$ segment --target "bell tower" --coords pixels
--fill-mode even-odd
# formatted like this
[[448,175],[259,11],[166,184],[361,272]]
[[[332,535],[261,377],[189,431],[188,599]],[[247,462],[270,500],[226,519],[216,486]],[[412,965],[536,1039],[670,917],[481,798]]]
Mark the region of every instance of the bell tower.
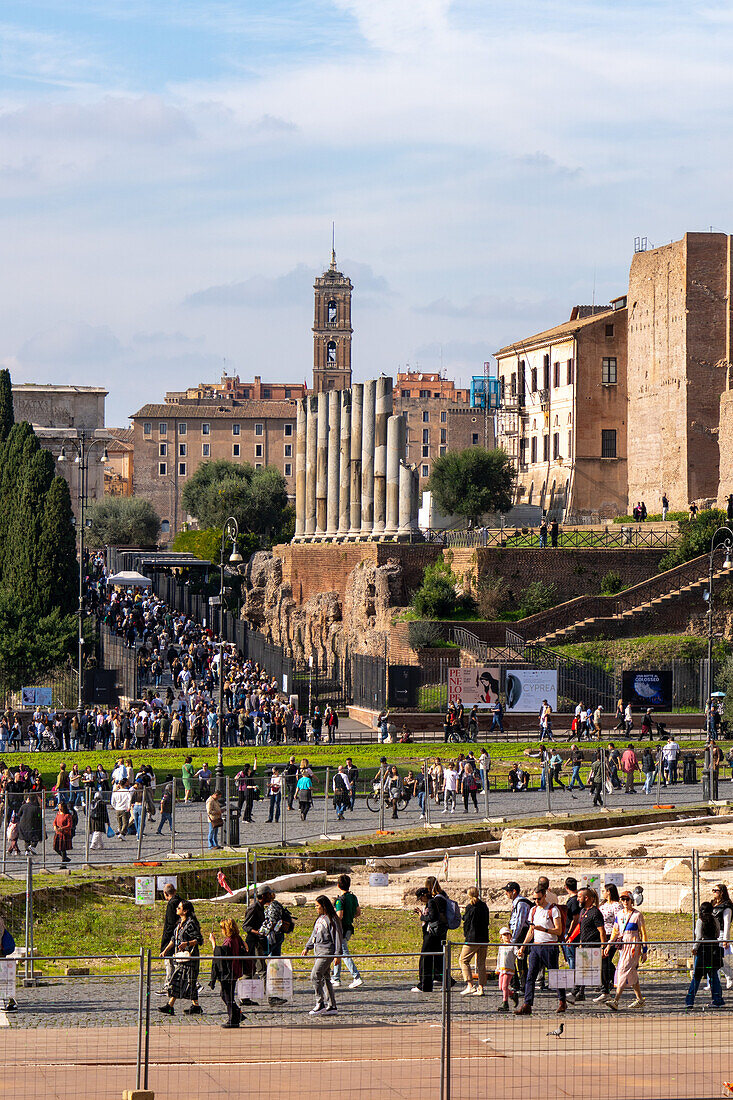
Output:
[[335,249],[332,248],[330,267],[314,282],[315,301],[313,333],[314,345],[313,392],[317,393],[351,388],[351,342],[353,331],[351,324],[351,299],[353,287],[351,281],[338,270],[336,264]]

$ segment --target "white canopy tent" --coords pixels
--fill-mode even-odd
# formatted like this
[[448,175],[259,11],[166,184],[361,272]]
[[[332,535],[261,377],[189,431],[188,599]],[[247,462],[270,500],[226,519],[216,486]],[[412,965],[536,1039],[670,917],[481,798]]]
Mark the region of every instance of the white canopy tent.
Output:
[[121,587],[148,587],[152,584],[151,580],[142,574],[136,571],[122,571],[109,577],[107,583],[113,585]]

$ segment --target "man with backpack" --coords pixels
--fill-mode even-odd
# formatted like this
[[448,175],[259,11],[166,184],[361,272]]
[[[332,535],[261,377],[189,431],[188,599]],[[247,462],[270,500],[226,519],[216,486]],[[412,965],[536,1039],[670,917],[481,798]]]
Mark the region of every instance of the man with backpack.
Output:
[[360,975],[357,967],[350,954],[348,944],[354,932],[354,921],[362,914],[357,897],[350,891],[351,881],[350,876],[346,874],[341,874],[336,882],[341,893],[334,903],[334,908],[341,925],[342,939],[342,945],[341,956],[334,961],[332,986],[340,989],[341,962],[343,961],[352,978],[349,988],[354,989],[363,985],[363,980]]
[[[517,947],[523,944],[529,927],[529,914],[531,907],[529,899],[522,895],[520,885],[515,881],[509,881],[504,889],[511,906],[509,925],[511,932],[511,943]],[[512,978],[512,999],[516,1007],[518,1001],[517,989],[524,989],[527,972],[527,958],[523,955],[516,959],[516,971]]]
[[[529,952],[528,967],[524,993],[524,1003],[515,1010],[515,1015],[531,1015],[535,992],[535,983],[538,975],[544,966],[550,971],[558,969],[558,945],[563,935],[563,923],[561,914],[557,905],[552,905],[548,902],[546,888],[538,884],[534,892],[534,904],[529,913],[529,925],[523,945],[519,947],[518,958],[522,958]],[[558,1002],[557,1013],[563,1013],[567,1010],[565,989],[558,989]]]

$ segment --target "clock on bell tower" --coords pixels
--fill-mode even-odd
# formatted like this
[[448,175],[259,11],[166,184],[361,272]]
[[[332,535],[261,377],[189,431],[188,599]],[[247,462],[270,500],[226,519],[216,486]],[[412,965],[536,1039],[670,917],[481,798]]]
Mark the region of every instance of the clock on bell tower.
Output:
[[314,393],[336,390],[348,389],[351,385],[351,340],[353,332],[351,325],[351,298],[353,287],[351,281],[337,269],[335,252],[332,248],[330,267],[314,282],[315,303],[313,332],[314,336],[314,354],[313,389]]

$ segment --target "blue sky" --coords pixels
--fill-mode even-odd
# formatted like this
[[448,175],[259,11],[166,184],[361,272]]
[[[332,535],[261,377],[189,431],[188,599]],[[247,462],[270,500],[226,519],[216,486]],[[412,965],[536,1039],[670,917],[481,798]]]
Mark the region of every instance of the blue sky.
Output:
[[121,425],[139,404],[228,369],[246,377],[301,380],[311,376],[312,277],[328,262],[331,220],[336,220],[338,262],[354,282],[354,366],[357,379],[414,365],[467,379],[502,344],[566,318],[573,304],[623,293],[635,235],[661,245],[688,230],[730,230],[733,12],[726,2],[535,0],[272,0],[268,3],[193,0],[6,0],[0,16],[0,358],[19,380],[104,384],[109,388],[108,423]]

